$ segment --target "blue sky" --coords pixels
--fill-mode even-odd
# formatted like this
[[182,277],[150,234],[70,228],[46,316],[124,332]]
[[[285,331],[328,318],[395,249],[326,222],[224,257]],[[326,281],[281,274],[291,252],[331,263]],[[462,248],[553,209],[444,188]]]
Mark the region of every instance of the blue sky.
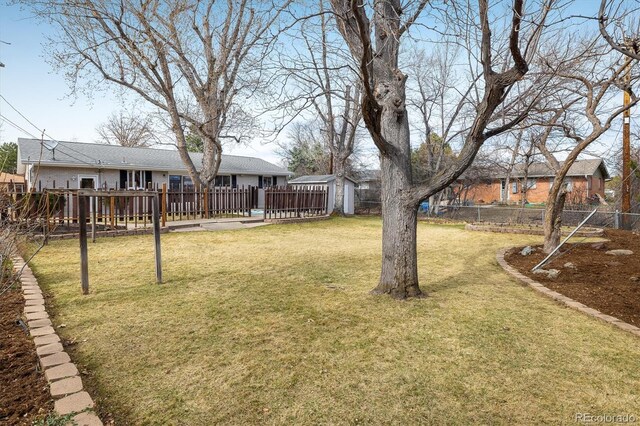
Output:
[[[93,142],[97,140],[96,126],[105,121],[111,113],[122,109],[125,102],[113,93],[107,91],[96,94],[94,100],[81,95],[74,99],[68,97],[69,89],[62,75],[56,73],[46,61],[43,42],[53,30],[16,6],[7,6],[5,1],[0,0],[0,40],[11,44],[0,43],[0,61],[6,66],[0,69],[0,94],[36,126],[31,124],[2,99],[0,99],[0,114],[26,131],[19,130],[4,121],[0,130],[0,142],[14,141],[19,137],[30,137],[29,133],[39,137],[42,129],[46,129],[47,134],[56,139],[86,142]],[[229,145],[224,149],[227,154],[258,156],[274,163],[280,162],[276,144],[255,141],[247,145]],[[571,13],[581,12],[591,14],[597,11],[598,0],[577,0],[571,9]],[[617,129],[604,137],[610,146],[618,142]],[[372,144],[366,144],[364,151],[374,157],[375,149]]]
[[[76,99],[68,97],[69,89],[62,75],[56,73],[46,61],[43,43],[52,31],[48,25],[43,24],[18,6],[7,6],[5,2],[0,0],[0,41],[12,44],[0,43],[0,61],[6,66],[0,69],[0,94],[14,107],[30,121],[38,127],[39,131],[27,121],[6,102],[0,98],[0,114],[26,131],[22,131],[3,121],[0,130],[0,141],[7,142],[16,141],[18,137],[31,137],[29,133],[39,137],[43,128],[53,139],[83,142],[94,142],[97,138],[96,127],[112,113],[123,108],[123,101],[115,94],[107,91],[96,94],[94,100],[80,94]],[[280,161],[275,144],[263,144],[258,140],[246,146],[238,145],[226,147],[225,153],[230,154],[256,156],[275,163]]]

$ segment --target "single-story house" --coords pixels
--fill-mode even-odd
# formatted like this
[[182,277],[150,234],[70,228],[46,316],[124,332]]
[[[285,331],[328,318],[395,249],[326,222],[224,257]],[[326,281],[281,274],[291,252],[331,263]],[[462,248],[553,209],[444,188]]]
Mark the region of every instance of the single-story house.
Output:
[[[477,204],[494,203],[519,203],[524,199],[530,203],[540,203],[545,202],[554,180],[555,171],[546,163],[534,163],[529,165],[526,182],[524,165],[516,165],[511,173],[509,187],[506,187],[506,172],[498,172],[486,177],[486,179],[477,179],[474,183],[466,185],[463,179],[458,190],[465,193],[459,195],[467,201],[472,201]],[[581,204],[605,199],[605,181],[611,179],[603,159],[589,159],[587,160],[577,160],[570,168],[566,178],[568,194],[566,203],[575,204]]]
[[0,172],[0,191],[23,192],[25,188],[25,178],[21,175],[8,173],[4,172]]
[[[115,145],[52,141],[18,138],[18,173],[25,175],[27,188],[36,190],[49,189],[81,188],[106,189],[141,189],[150,186],[158,188],[165,183],[170,191],[187,191],[193,189],[194,185],[177,151],[168,149],[134,148]],[[258,188],[258,208],[264,205],[264,187],[285,185],[292,173],[283,168],[258,158],[232,155],[223,155],[215,183],[216,186],[246,187],[251,186]],[[202,162],[202,153],[189,153],[197,168]]]
[[[321,186],[327,188],[328,194],[328,202],[327,211],[330,212],[334,211],[336,192],[336,175],[308,175],[296,178],[289,181],[289,184],[294,187],[315,186]],[[345,177],[344,200],[344,214],[354,214],[354,203],[355,189],[356,181],[349,177]]]

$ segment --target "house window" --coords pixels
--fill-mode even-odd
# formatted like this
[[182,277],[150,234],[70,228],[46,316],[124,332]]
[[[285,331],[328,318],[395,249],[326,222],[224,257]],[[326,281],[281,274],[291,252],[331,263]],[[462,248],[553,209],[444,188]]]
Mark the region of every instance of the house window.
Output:
[[178,175],[170,175],[169,178],[169,190],[172,191],[180,191],[182,187],[182,176]]
[[518,190],[517,181],[515,181],[511,183],[512,189],[512,193],[515,194],[519,191]]
[[564,182],[566,186],[566,191],[568,192],[572,192],[573,188],[573,184],[572,179],[568,178],[567,180],[566,178]]
[[215,185],[216,187],[225,186],[230,186],[231,184],[231,177],[229,176],[216,176],[215,181]]
[[195,187],[192,180],[189,176],[183,176],[183,190],[186,191],[194,191]]
[[274,184],[273,183],[272,177],[268,176],[269,177],[265,176],[264,178],[263,176],[263,187],[270,187]]
[[144,171],[138,170],[127,170],[127,189],[140,189],[144,187]]
[[527,182],[526,187],[527,191],[529,189],[536,189],[537,183],[536,179],[528,179]]

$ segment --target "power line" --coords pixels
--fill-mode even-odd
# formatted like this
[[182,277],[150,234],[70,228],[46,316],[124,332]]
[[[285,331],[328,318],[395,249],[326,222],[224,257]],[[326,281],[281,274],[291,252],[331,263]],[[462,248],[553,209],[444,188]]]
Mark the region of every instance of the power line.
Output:
[[0,113],[0,118],[4,120],[6,122],[11,125],[15,128],[25,133],[35,139],[38,139],[38,137],[32,134],[32,133],[21,127],[6,117],[1,114]]
[[[90,166],[96,166],[95,159],[93,163],[92,162],[88,162],[77,157],[69,153],[64,151],[64,149],[68,149],[70,147],[64,146],[57,147],[58,151],[75,160]],[[15,128],[25,133],[30,136],[34,139],[39,140],[39,138],[30,132],[23,128],[18,125],[4,116],[0,114],[0,119],[6,122]],[[72,150],[76,152],[78,151]]]
[[[49,135],[44,131],[42,130],[30,120],[13,105],[0,93],[0,98],[6,102],[9,106],[33,127],[40,132],[45,136],[54,141],[59,142],[58,140]],[[71,158],[81,162],[88,165],[95,165],[98,161],[98,160],[88,155],[78,151],[68,146],[64,146],[64,149],[67,149],[87,158],[92,161],[91,163],[80,159],[59,148],[58,150]],[[39,139],[38,137],[33,135],[33,134],[7,119],[6,117],[2,117],[7,121],[15,127],[22,131],[26,133],[35,139]]]

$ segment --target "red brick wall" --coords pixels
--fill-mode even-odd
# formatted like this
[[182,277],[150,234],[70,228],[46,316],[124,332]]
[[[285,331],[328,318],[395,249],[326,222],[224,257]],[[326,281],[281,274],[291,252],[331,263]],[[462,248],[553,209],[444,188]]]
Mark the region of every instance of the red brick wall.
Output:
[[[597,193],[604,198],[604,178],[597,176],[589,176],[588,178],[582,177],[575,177],[569,178],[572,183],[572,189],[567,198],[567,202],[572,204],[585,203],[587,197]],[[486,204],[502,202],[500,194],[501,188],[501,180],[494,180],[490,184],[482,183],[474,185],[467,189],[462,189],[461,200],[465,201],[465,194],[467,201],[472,201],[476,204]],[[553,180],[553,178],[535,178],[535,188],[529,188],[526,194],[526,198],[529,203],[542,203],[546,202]],[[522,191],[523,180],[517,180],[517,192],[513,194],[513,181],[510,182],[509,188],[507,188],[508,196],[507,203],[514,204],[521,202],[523,194]],[[588,182],[591,182],[591,189],[588,188]]]

